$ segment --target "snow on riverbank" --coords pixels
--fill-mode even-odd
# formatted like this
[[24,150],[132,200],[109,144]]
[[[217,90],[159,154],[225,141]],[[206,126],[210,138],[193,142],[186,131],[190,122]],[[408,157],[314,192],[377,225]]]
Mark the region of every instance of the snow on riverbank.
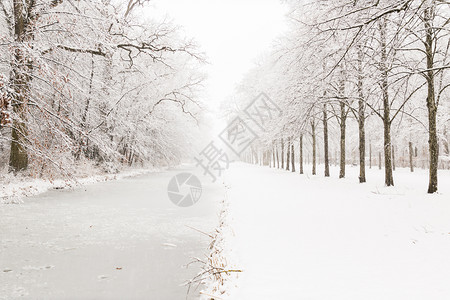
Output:
[[230,268],[244,269],[237,279],[234,273],[223,288],[228,292],[216,294],[219,299],[374,299],[450,299],[450,286],[447,281],[450,276],[450,191],[450,171],[440,171],[440,194],[427,195],[427,170],[418,170],[411,174],[405,168],[394,172],[396,187],[384,187],[383,172],[376,169],[368,170],[368,184],[357,184],[358,167],[348,167],[346,179],[337,179],[338,169],[332,167],[332,178],[323,178],[323,171],[320,167],[317,176],[307,175],[243,164],[234,164],[226,174],[226,181],[229,186],[227,221],[232,229],[226,233],[223,254]]
[[11,203],[20,203],[23,198],[40,194],[52,189],[63,189],[72,188],[81,185],[92,184],[98,182],[114,180],[141,175],[153,172],[160,171],[160,169],[154,168],[150,168],[146,169],[126,169],[116,174],[98,174],[90,176],[77,176],[73,178],[64,180],[64,179],[49,180],[24,177],[18,177],[11,174],[4,174],[0,176],[0,204]]
[[202,282],[206,288],[206,289],[200,292],[201,299],[217,299],[221,299],[220,296],[224,295],[230,289],[228,285],[232,281],[237,279],[237,274],[242,272],[242,270],[233,267],[227,259],[231,256],[228,251],[233,248],[230,244],[234,237],[234,233],[231,227],[228,212],[228,200],[226,194],[225,197],[221,204],[222,208],[219,215],[219,225],[210,236],[211,239],[210,252],[205,261],[201,260],[202,266],[203,264],[202,270],[196,277],[191,280],[190,284],[192,285],[197,282]]

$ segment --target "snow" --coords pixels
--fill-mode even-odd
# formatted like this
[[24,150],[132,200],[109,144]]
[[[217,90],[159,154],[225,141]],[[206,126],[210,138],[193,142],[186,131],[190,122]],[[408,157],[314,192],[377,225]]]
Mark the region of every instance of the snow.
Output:
[[450,295],[450,260],[448,256],[450,249],[450,171],[440,171],[440,194],[426,195],[428,172],[417,169],[413,174],[406,169],[398,169],[394,173],[395,187],[384,187],[383,171],[376,169],[368,170],[368,184],[357,183],[359,168],[347,166],[347,179],[337,179],[338,169],[332,166],[332,178],[323,178],[323,169],[319,166],[317,176],[313,176],[239,163],[233,165],[227,173],[225,180],[229,186],[227,205],[227,222],[232,231],[226,232],[223,254],[230,269],[237,268],[244,270],[237,276],[233,273],[224,287],[226,294],[215,293],[219,299],[393,299],[449,299]]

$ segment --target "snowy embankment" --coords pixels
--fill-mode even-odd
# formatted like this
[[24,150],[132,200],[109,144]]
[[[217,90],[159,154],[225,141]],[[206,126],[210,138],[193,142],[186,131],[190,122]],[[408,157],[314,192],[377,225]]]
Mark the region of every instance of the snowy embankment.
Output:
[[[218,299],[375,299],[450,299],[450,260],[448,256],[450,250],[450,171],[440,171],[440,194],[427,195],[427,170],[417,170],[414,174],[403,168],[394,172],[395,187],[384,187],[383,172],[377,169],[368,170],[368,184],[357,184],[358,167],[347,167],[347,179],[337,179],[338,169],[332,168],[332,178],[324,178],[320,167],[317,176],[306,175],[244,164],[234,164],[226,174],[226,181],[229,186],[226,221],[231,229],[224,231],[221,254],[227,263],[226,269],[242,269],[244,273],[232,274],[227,277],[224,285],[215,290]],[[208,292],[213,292],[215,285],[211,285]]]
[[43,193],[51,189],[67,189],[82,185],[91,184],[98,182],[122,179],[123,178],[141,175],[161,170],[154,168],[149,168],[145,169],[127,169],[115,174],[110,174],[106,173],[87,176],[86,175],[74,176],[73,178],[49,180],[36,178],[13,176],[12,173],[0,175],[0,204],[19,203],[25,198]]

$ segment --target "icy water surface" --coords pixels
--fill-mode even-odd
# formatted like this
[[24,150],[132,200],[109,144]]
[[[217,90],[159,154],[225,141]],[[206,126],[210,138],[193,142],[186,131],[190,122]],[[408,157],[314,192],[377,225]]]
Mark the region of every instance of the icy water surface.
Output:
[[[16,205],[0,205],[0,299],[24,298],[33,299],[186,299],[187,288],[181,284],[197,274],[200,266],[194,265],[186,268],[192,257],[205,257],[210,238],[188,227],[210,232],[217,224],[218,203],[223,196],[223,186],[218,183],[213,184],[208,178],[202,178],[203,194],[199,202],[191,208],[179,208],[170,202],[167,195],[167,184],[174,175],[187,170],[172,170],[138,177],[85,186],[71,190],[54,190],[38,196],[26,199],[24,204]],[[198,299],[198,290],[191,292],[187,299]]]

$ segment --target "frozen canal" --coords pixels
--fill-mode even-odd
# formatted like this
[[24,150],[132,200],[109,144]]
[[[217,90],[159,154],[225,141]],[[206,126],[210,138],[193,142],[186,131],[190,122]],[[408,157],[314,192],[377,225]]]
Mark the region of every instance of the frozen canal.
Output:
[[[195,265],[186,268],[192,257],[205,257],[210,238],[188,227],[192,227],[210,233],[217,224],[218,204],[224,194],[222,185],[202,177],[203,193],[199,202],[191,208],[179,208],[170,202],[167,195],[167,184],[173,176],[186,170],[177,169],[143,176],[85,186],[71,190],[54,190],[38,196],[26,199],[21,205],[0,205],[0,299],[22,298],[37,299],[186,299],[187,288],[181,285],[199,272],[201,266]],[[198,290],[190,293],[188,299],[198,299]]]

